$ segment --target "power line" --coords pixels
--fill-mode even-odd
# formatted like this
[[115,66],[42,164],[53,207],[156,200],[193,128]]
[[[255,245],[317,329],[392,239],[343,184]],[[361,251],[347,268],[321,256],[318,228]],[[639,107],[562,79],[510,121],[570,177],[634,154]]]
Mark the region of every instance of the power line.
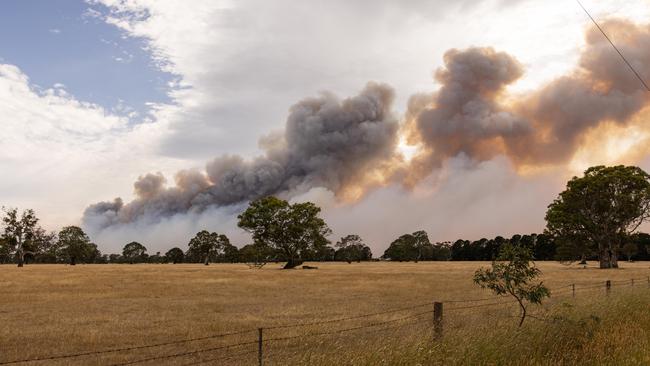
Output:
[[595,25],[602,34],[616,51],[634,74],[643,85],[647,91],[650,91],[650,87],[646,83],[640,75],[626,58],[623,54],[608,36],[598,23],[592,16],[579,0],[575,0]]

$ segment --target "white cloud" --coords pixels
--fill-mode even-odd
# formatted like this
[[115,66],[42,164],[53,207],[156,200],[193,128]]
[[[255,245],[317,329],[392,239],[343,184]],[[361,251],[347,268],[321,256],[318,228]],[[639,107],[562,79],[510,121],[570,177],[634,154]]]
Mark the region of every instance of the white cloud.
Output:
[[62,225],[77,224],[83,209],[91,202],[118,194],[130,195],[132,180],[153,164],[158,170],[164,170],[167,165],[176,170],[177,165],[155,157],[150,150],[148,141],[155,140],[157,132],[155,125],[149,124],[131,127],[125,118],[111,114],[99,106],[77,100],[66,92],[62,83],[51,89],[42,90],[30,85],[28,77],[15,65],[0,64],[0,114],[2,121],[0,132],[0,171],[4,172],[0,183],[0,204],[35,209],[47,227],[55,229]]

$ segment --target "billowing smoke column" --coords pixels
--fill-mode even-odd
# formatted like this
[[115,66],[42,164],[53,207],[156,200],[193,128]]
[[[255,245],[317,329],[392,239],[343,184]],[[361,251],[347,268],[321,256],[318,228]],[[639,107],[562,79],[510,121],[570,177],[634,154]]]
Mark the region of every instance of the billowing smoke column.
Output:
[[[441,87],[436,93],[412,96],[403,126],[409,140],[422,146],[421,152],[409,163],[402,161],[396,151],[398,125],[391,111],[393,92],[387,85],[371,83],[357,96],[341,101],[329,94],[301,101],[292,107],[282,136],[262,139],[265,155],[249,161],[237,156],[223,156],[207,164],[206,171],[181,171],[175,175],[175,187],[167,188],[165,178],[159,174],[146,174],[135,183],[136,199],[126,205],[119,199],[92,205],[84,212],[84,225],[101,229],[122,223],[149,222],[178,214],[201,212],[207,208],[233,205],[274,193],[288,198],[321,186],[339,195],[354,185],[367,190],[369,177],[380,176],[409,185],[414,185],[451,158],[462,155],[476,162],[489,160],[498,155],[505,155],[518,166],[558,165],[569,161],[584,141],[585,134],[607,122],[625,125],[647,104],[649,95],[600,33],[594,29],[587,33],[587,42],[576,70],[527,95],[507,98],[506,88],[523,75],[523,67],[510,55],[487,48],[448,51],[444,57],[445,65],[434,74]],[[650,81],[650,28],[621,21],[611,21],[604,24],[622,51],[645,79]]]
[[[586,34],[587,46],[580,57],[580,67],[571,75],[559,78],[536,93],[520,102],[518,108],[533,124],[533,132],[527,138],[509,142],[511,155],[515,161],[528,164],[560,163],[570,159],[581,143],[586,131],[608,121],[624,125],[647,104],[650,93],[645,90],[639,81],[599,31],[594,28]],[[650,27],[637,25],[623,21],[610,21],[603,25],[614,38],[615,42],[645,80],[650,80]]]
[[265,138],[262,144],[266,149],[266,154],[249,162],[238,156],[222,156],[208,163],[205,173],[193,170],[178,172],[175,177],[175,187],[166,188],[166,178],[159,174],[148,174],[140,177],[134,185],[136,199],[125,205],[119,197],[112,202],[103,202],[92,205],[85,210],[83,220],[85,227],[100,229],[119,224],[139,221],[154,222],[161,218],[189,212],[200,212],[209,207],[230,205],[272,194],[294,194],[303,193],[314,187],[323,187],[337,194],[348,185],[364,180],[364,175],[378,168],[387,161],[393,160],[397,137],[398,123],[391,110],[394,94],[391,88],[383,84],[369,83],[358,95],[341,101],[331,94],[325,94],[320,97],[302,100],[291,108],[283,136]]
[[[472,48],[464,51],[452,50],[444,54],[445,67],[436,72],[436,79],[442,86],[439,91],[430,96],[418,95],[411,98],[406,116],[410,140],[424,144],[424,152],[414,159],[410,174],[416,180],[428,174],[448,158],[463,154],[475,161],[488,160],[498,154],[506,154],[515,164],[535,165],[563,163],[572,157],[587,131],[607,121],[624,124],[645,106],[648,100],[648,94],[602,35],[595,29],[587,33],[587,46],[581,56],[579,68],[569,75],[558,78],[538,91],[507,103],[503,101],[505,87],[522,76],[522,68],[514,58],[489,48]],[[650,33],[648,27],[641,27],[622,21],[609,21],[604,27],[618,36],[615,41],[644,77],[650,77]]]
[[447,159],[463,153],[474,159],[483,160],[491,158],[500,150],[499,139],[519,138],[529,133],[530,126],[528,121],[503,107],[496,101],[506,86],[521,76],[523,72],[521,65],[514,59],[505,53],[497,52],[490,48],[471,48],[465,51],[451,50],[444,55],[445,67],[437,71],[436,78],[443,86],[428,103],[425,96],[416,96],[411,101],[408,115],[414,119],[416,135],[428,149],[413,162],[419,166],[412,174],[420,174],[424,176]]

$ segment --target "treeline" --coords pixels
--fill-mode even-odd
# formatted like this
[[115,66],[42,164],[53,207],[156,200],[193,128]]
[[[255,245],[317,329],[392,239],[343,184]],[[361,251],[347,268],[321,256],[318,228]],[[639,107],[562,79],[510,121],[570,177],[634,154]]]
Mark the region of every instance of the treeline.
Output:
[[[0,236],[0,263],[16,263],[20,266],[26,263],[66,263],[72,265],[79,263],[105,264],[110,263],[254,263],[281,262],[298,261],[363,261],[372,259],[372,251],[358,235],[347,235],[331,246],[329,240],[312,240],[301,242],[295,239],[307,237],[298,230],[282,230],[271,238],[282,244],[268,243],[267,238],[259,235],[256,243],[246,245],[241,248],[232,245],[226,235],[204,230],[199,232],[188,242],[186,251],[177,246],[165,252],[149,253],[144,245],[135,241],[125,244],[121,253],[103,254],[80,227],[74,226],[63,227],[59,232],[47,232],[41,228],[34,211],[29,209],[21,212],[13,208],[5,210],[2,218],[3,230]],[[314,205],[297,204],[284,207],[292,214],[303,214],[304,208],[310,208],[306,217],[315,216]],[[313,229],[315,225],[306,225],[300,220],[302,229]],[[274,199],[281,203],[286,202]]]
[[[492,239],[484,238],[472,241],[460,239],[453,242],[441,242],[431,243],[425,231],[418,231],[411,234],[405,234],[393,241],[381,258],[396,261],[488,261],[495,260],[502,247],[507,244],[527,248],[532,252],[534,260],[546,261],[553,260],[564,262],[570,262],[582,260],[598,260],[598,252],[588,249],[587,243],[580,245],[575,242],[568,243],[563,240],[558,240],[547,234],[516,234],[509,238],[498,236]],[[621,251],[627,260],[650,260],[650,234],[640,232],[630,236]]]
[[384,253],[383,258],[398,261],[444,261],[448,260],[455,261],[490,261],[496,259],[502,247],[508,243],[514,246],[528,248],[536,260],[556,260],[556,244],[552,237],[543,234],[515,235],[508,239],[501,236],[490,239],[484,238],[472,241],[460,239],[453,242],[443,242],[431,243],[425,231],[418,231],[411,234],[402,235],[390,244],[389,248]]
[[[60,264],[127,264],[150,263],[156,264],[173,263],[243,263],[266,262],[286,262],[289,258],[280,250],[276,250],[253,244],[249,244],[239,248],[231,244],[226,236],[205,231],[199,232],[188,245],[188,249],[184,250],[178,247],[174,247],[165,252],[148,253],[148,249],[143,244],[136,242],[131,242],[125,245],[121,253],[102,254],[95,244],[91,242],[79,227],[64,227],[61,232],[64,236],[59,237],[56,233],[51,233],[26,241],[24,246],[23,263]],[[335,261],[356,262],[372,260],[372,253],[369,247],[361,242],[359,237],[359,243],[341,248],[336,248],[328,245],[323,247],[304,251],[301,258],[304,261]],[[18,255],[5,240],[0,239],[0,264],[16,263]],[[73,230],[78,233],[75,244],[69,246],[65,234]],[[215,240],[205,237],[220,238]]]
[[[370,260],[374,257],[369,247],[359,235],[351,234],[343,237],[332,245],[329,238],[331,231],[320,215],[320,208],[311,202],[291,203],[271,196],[252,201],[244,212],[238,216],[238,226],[251,234],[253,243],[238,248],[232,244],[226,235],[204,230],[197,233],[187,244],[186,251],[177,246],[164,253],[150,254],[142,243],[134,242],[127,243],[120,254],[103,254],[82,229],[76,226],[67,226],[57,232],[47,232],[39,226],[37,218],[33,210],[4,209],[2,220],[3,230],[0,236],[0,263],[16,263],[21,267],[25,262],[42,263],[144,263],[202,263],[221,262],[234,263],[243,262],[263,265],[268,262],[286,262],[285,268],[292,268],[306,261],[345,261],[349,263]],[[502,247],[507,244],[529,249],[535,260],[556,260],[568,262],[600,258],[601,263],[604,257],[602,244],[597,245],[585,235],[565,228],[561,230],[556,228],[556,234],[537,234],[515,235],[509,238],[498,236],[492,239],[483,239],[472,241],[459,239],[453,242],[431,242],[425,230],[403,235],[393,241],[381,256],[382,260],[401,261],[487,261],[496,259]],[[650,260],[650,235],[644,233],[611,236],[612,244],[607,255],[615,260],[618,251],[629,260]],[[650,206],[650,189],[649,185],[648,201]]]

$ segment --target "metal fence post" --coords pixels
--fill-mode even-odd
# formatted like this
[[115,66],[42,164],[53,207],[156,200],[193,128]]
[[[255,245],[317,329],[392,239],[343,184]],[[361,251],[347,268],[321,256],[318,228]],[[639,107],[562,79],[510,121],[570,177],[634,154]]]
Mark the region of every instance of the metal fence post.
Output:
[[607,280],[606,283],[606,295],[609,295],[611,290],[611,280]]
[[434,332],[434,339],[440,339],[443,334],[443,302],[434,302],[433,318]]
[[263,328],[259,328],[258,331],[258,365],[261,366],[263,365]]

